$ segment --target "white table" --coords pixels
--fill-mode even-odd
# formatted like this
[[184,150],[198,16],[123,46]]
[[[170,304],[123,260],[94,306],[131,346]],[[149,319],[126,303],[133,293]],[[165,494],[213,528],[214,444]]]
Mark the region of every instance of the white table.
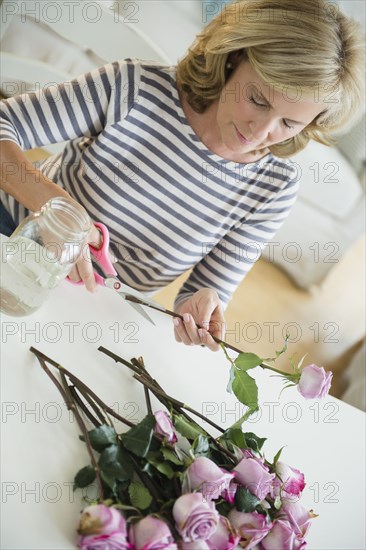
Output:
[[[92,296],[85,289],[63,282],[42,309],[27,318],[2,317],[1,354],[1,394],[2,398],[1,461],[2,496],[1,513],[1,549],[75,549],[76,536],[75,531],[81,507],[81,491],[72,492],[72,479],[77,470],[90,462],[84,444],[78,440],[79,428],[62,402],[61,396],[28,350],[33,345],[77,374],[109,404],[125,416],[137,420],[146,415],[142,389],[125,367],[118,365],[96,349],[101,344],[127,359],[142,355],[148,368],[168,392],[204,413],[219,424],[230,425],[242,414],[234,398],[225,391],[228,375],[228,364],[222,353],[215,354],[203,348],[190,348],[174,343],[171,317],[149,310],[156,323],[154,328],[110,290],[101,288]],[[302,499],[304,505],[315,510],[320,518],[314,520],[308,538],[310,550],[364,549],[365,477],[364,469],[365,447],[365,415],[332,397],[319,402],[304,401],[295,389],[286,390],[279,398],[281,384],[260,369],[256,369],[262,405],[260,418],[248,423],[246,430],[269,438],[264,448],[269,459],[284,445],[283,460],[304,472],[307,484]]]

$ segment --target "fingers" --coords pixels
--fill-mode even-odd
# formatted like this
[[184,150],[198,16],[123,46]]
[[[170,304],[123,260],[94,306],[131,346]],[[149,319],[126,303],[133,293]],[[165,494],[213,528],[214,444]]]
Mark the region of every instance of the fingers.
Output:
[[183,343],[186,345],[203,345],[212,351],[217,351],[220,349],[220,345],[215,341],[210,333],[203,328],[198,328],[193,318],[190,314],[186,313],[183,316],[183,320],[177,317],[174,318],[174,332],[176,341]]
[[79,259],[68,275],[69,278],[74,282],[79,282],[81,279],[85,285],[86,289],[91,292],[95,291],[97,286],[95,280],[94,274],[93,265],[91,261],[91,257],[90,250],[87,244],[83,249],[81,257]]
[[183,320],[177,317],[174,318],[174,327],[176,340],[179,342],[182,342],[187,345],[197,345],[201,344],[201,340],[198,329],[194,320],[192,316],[188,313],[183,313]]

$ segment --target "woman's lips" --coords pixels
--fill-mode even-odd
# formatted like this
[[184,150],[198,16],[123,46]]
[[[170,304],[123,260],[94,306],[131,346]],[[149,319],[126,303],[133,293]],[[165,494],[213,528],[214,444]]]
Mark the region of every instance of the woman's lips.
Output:
[[249,140],[243,135],[240,132],[235,126],[236,131],[239,141],[244,144],[248,144],[253,143]]

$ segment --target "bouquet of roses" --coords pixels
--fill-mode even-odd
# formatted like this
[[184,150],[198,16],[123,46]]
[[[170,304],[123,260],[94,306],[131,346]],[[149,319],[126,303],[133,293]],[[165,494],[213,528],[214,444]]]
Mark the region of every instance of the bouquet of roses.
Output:
[[[75,475],[74,489],[97,483],[99,498],[87,506],[82,513],[78,529],[80,550],[113,550],[122,549],[151,550],[198,549],[227,550],[238,548],[273,550],[303,549],[306,545],[305,537],[315,513],[305,509],[299,502],[305,483],[303,474],[295,468],[280,461],[282,448],[270,462],[261,451],[266,440],[242,429],[242,424],[258,407],[258,395],[255,381],[247,372],[258,365],[276,371],[288,384],[298,384],[299,391],[306,397],[321,397],[328,392],[332,375],[315,365],[294,367],[294,373],[280,373],[253,354],[240,353],[234,361],[225,353],[231,363],[230,388],[247,407],[246,415],[228,429],[222,428],[187,405],[168,395],[147,370],[141,358],[127,361],[104,348],[100,350],[133,371],[133,376],[144,387],[147,413],[141,422],[134,424],[117,414],[75,375],[39,351],[32,348],[43,368],[57,386],[69,408],[73,410],[92,461]],[[151,393],[163,404],[164,410],[152,411]],[[117,433],[112,417],[129,426],[126,432]],[[221,435],[215,437],[192,417],[199,418]],[[61,381],[54,375],[47,363],[58,370]],[[85,418],[95,426],[88,430]]]

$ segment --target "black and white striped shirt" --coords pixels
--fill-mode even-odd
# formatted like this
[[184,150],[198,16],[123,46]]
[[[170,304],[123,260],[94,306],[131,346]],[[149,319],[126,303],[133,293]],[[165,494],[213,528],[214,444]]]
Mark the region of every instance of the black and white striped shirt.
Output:
[[[175,77],[175,68],[133,60],[127,60],[109,64],[68,83],[12,98],[2,103],[1,122],[1,139],[15,141],[23,150],[68,140],[62,154],[49,158],[40,168],[85,207],[92,219],[106,224],[110,231],[112,252],[118,257],[117,272],[124,282],[142,291],[149,293],[167,284],[189,268],[193,268],[190,276],[178,294],[178,303],[204,286],[216,289],[224,305],[230,300],[231,295],[286,217],[296,197],[298,184],[296,171],[291,162],[268,155],[256,163],[244,164],[226,160],[208,150],[195,134],[186,119],[180,103]],[[2,191],[1,199],[17,224],[27,214],[27,210]]]

